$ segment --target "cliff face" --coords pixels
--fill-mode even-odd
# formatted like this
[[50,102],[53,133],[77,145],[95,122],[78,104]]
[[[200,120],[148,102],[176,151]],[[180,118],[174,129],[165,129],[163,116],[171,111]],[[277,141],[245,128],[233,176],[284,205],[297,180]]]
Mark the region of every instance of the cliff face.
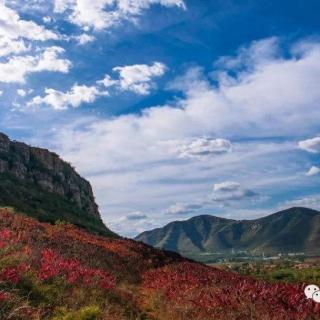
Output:
[[[3,184],[6,180],[10,180],[10,194],[6,196],[2,194],[8,192],[7,184],[3,187],[4,191],[0,193],[0,205],[6,205],[15,206],[15,199],[20,198],[24,200],[26,205],[33,203],[29,206],[39,209],[46,210],[41,206],[47,197],[54,197],[54,202],[57,202],[60,210],[68,211],[73,206],[72,211],[76,212],[82,219],[85,215],[87,221],[91,219],[103,225],[97,206],[95,202],[91,186],[89,182],[81,177],[68,163],[64,161],[56,154],[44,149],[31,147],[24,143],[12,141],[4,134],[0,133],[0,180]],[[11,189],[18,194],[13,200]],[[77,219],[75,218],[69,222],[77,223]],[[30,195],[30,188],[36,190]],[[19,190],[13,187],[14,183]],[[63,217],[56,216],[58,220]],[[59,203],[59,198],[64,204]],[[52,204],[46,204],[47,207]],[[51,210],[55,211],[55,207]],[[16,182],[12,183],[13,179]]]

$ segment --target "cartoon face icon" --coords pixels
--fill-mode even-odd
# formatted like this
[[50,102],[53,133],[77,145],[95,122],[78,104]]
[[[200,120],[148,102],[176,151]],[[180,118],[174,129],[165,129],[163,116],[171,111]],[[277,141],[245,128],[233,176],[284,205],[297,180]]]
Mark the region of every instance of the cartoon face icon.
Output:
[[313,293],[313,294],[312,298],[315,302],[320,303],[320,290],[316,291]]
[[[316,292],[320,290],[318,286],[314,285],[310,285],[306,287],[304,291],[305,295],[308,299],[312,299],[313,298],[313,294]],[[319,294],[319,298],[320,300],[320,296]]]

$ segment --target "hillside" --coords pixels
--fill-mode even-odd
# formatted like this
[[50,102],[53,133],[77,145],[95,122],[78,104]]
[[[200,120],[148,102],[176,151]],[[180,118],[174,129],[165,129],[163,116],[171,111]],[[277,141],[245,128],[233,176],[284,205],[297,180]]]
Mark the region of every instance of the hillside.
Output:
[[152,246],[178,252],[185,256],[201,259],[208,254],[218,254],[216,253],[228,254],[247,251],[249,253],[260,254],[264,253],[270,255],[279,253],[302,252],[309,254],[320,254],[320,212],[305,208],[292,208],[255,220],[235,220],[220,218],[208,215],[197,216],[185,221],[178,221],[170,223],[165,227],[145,232],[136,237],[136,239]]
[[176,254],[159,250],[132,240],[104,238],[90,234],[71,225],[49,225],[14,213],[6,209],[0,209],[0,319],[31,320],[41,319],[60,320],[166,320],[170,319],[221,320],[248,319],[271,320],[314,320],[320,318],[320,310],[315,302],[305,299],[303,291],[304,284],[271,284],[206,266],[183,258]]
[[58,220],[62,220],[67,221],[86,229],[92,232],[109,236],[115,236],[111,231],[106,228],[101,219],[97,205],[95,201],[90,183],[84,179],[66,162],[60,159],[58,155],[45,149],[31,147],[21,142],[12,141],[5,135],[0,132],[0,206],[10,206],[41,221],[53,223]]

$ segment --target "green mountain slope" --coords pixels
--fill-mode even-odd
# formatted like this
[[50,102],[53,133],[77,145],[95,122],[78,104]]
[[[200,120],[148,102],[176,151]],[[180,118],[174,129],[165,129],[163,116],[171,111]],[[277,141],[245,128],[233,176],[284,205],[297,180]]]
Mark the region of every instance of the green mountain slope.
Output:
[[150,245],[161,248],[178,252],[185,256],[200,259],[200,257],[210,254],[229,254],[233,252],[247,252],[253,254],[270,254],[297,252],[304,252],[307,254],[320,254],[320,212],[311,209],[303,208],[291,208],[256,220],[235,220],[220,218],[208,215],[197,216],[185,221],[178,221],[170,223],[164,227],[145,232],[137,236],[136,239]]
[[95,202],[92,190],[90,183],[81,177],[68,163],[64,161],[57,155],[45,149],[37,148],[32,147],[20,142],[12,141],[5,135],[0,132],[0,206],[4,207],[7,206],[12,207],[18,211],[36,218],[40,221],[54,223],[58,220],[69,222],[87,230],[92,233],[113,237],[117,236],[105,226],[101,219],[97,204]]

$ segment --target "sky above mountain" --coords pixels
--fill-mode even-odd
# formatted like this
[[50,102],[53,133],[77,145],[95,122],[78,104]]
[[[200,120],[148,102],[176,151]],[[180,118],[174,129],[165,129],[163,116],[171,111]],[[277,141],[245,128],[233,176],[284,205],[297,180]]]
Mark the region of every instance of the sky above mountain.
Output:
[[56,0],[0,1],[0,129],[12,138],[56,151],[92,183],[104,221],[116,232],[128,236],[178,220],[205,213],[236,219],[257,217],[281,208],[292,206],[320,207],[320,3],[316,0],[269,1],[265,0]]

